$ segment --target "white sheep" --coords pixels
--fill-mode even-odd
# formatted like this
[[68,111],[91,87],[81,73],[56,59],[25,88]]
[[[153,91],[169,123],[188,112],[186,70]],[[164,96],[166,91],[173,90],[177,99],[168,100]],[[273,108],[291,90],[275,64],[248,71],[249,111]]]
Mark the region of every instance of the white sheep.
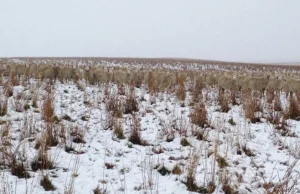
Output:
[[285,84],[285,81],[281,79],[277,76],[275,77],[270,77],[269,81],[266,87],[267,92],[268,90],[281,91],[283,88]]
[[300,79],[292,78],[288,78],[284,80],[284,86],[283,88],[285,92],[290,93],[288,92],[295,93],[299,93],[300,91]]
[[259,91],[263,93],[261,94],[263,94],[268,84],[269,80],[269,76],[261,77],[257,77],[251,76],[253,77],[247,77],[243,80],[242,89],[248,89],[256,91]]
[[232,90],[236,89],[235,81],[233,77],[234,76],[227,75],[223,75],[225,76],[221,76],[218,80],[218,89],[223,91],[226,90]]

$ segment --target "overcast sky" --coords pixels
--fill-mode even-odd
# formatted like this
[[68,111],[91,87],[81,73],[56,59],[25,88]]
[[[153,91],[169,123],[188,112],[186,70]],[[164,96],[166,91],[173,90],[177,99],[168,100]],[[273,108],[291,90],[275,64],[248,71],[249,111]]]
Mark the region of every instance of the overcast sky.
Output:
[[210,0],[116,0],[33,0],[0,0],[0,57],[25,56],[97,56],[120,57],[163,57],[192,58],[218,60],[253,62],[300,62],[300,0],[285,1],[281,0],[228,0],[224,1]]

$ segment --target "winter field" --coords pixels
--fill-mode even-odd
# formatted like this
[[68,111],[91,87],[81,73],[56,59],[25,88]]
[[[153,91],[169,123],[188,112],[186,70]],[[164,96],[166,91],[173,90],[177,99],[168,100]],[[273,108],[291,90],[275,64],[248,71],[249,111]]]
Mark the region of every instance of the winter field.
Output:
[[108,193],[145,194],[223,193],[228,194],[240,193],[275,194],[295,194],[300,192],[300,70],[298,66],[244,64],[186,60],[99,59],[61,58],[52,59],[21,58],[17,59],[0,59],[0,131],[1,135],[0,148],[0,194],[39,194],[43,193],[78,194],[104,194]]

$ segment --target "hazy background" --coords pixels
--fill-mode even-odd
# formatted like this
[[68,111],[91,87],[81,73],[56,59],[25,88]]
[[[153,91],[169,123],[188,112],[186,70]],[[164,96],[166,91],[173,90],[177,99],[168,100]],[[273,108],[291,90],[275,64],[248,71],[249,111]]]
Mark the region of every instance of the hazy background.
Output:
[[224,1],[210,0],[148,0],[121,0],[117,1],[111,0],[104,1],[100,0],[53,0],[49,1],[39,0],[0,0],[0,57],[23,56],[96,56],[119,57],[167,57],[190,58],[252,62],[300,62],[299,50],[300,42],[300,0],[283,1],[279,0],[259,0],[237,1],[229,0]]

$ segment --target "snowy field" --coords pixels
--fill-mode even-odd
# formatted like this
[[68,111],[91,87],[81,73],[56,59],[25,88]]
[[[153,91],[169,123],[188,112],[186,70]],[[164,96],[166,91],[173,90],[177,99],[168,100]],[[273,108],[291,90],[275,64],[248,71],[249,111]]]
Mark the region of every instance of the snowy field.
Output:
[[[166,90],[153,92],[149,91],[149,82],[137,87],[133,85],[117,85],[111,82],[94,85],[88,84],[84,81],[57,81],[3,77],[0,90],[1,94],[0,109],[0,130],[1,134],[0,151],[0,193],[6,194],[19,193],[33,194],[50,193],[78,194],[129,193],[158,193],[162,194],[201,193],[259,193],[283,193],[300,193],[300,165],[298,161],[300,156],[300,114],[299,109],[295,110],[299,117],[291,117],[291,97],[284,92],[277,92],[272,99],[268,99],[268,94],[256,98],[254,93],[247,95],[235,92],[236,96],[232,97],[233,92],[227,91],[222,95],[216,87],[204,87],[195,95],[192,83],[187,80],[181,89],[180,84]],[[257,109],[252,111],[253,118],[249,116],[252,107],[257,105]],[[214,69],[214,65],[202,66]],[[299,106],[299,100],[293,105]],[[254,104],[247,104],[248,100]]]

